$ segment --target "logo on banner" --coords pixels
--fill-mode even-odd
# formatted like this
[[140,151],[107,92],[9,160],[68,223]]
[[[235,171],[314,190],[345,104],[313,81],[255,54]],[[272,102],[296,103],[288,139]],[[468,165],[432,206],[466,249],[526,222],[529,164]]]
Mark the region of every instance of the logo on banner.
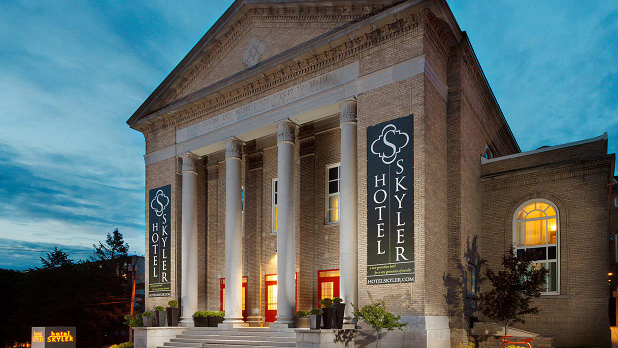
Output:
[[162,190],[157,190],[155,198],[151,201],[150,205],[151,209],[155,212],[156,216],[161,217],[163,214],[165,209],[168,205],[170,200],[169,199],[163,192]]
[[409,139],[409,135],[405,132],[398,130],[396,126],[392,124],[390,124],[383,127],[381,135],[371,144],[371,152],[379,156],[382,160],[384,164],[391,164],[396,160],[397,156],[406,145],[408,145]]

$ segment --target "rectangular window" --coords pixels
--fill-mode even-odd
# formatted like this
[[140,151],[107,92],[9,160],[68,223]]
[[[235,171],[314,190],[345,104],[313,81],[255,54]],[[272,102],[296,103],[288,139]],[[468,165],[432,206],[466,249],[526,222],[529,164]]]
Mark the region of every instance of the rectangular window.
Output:
[[272,179],[272,232],[274,233],[277,231],[278,227],[278,210],[277,208],[278,204],[277,199],[278,199],[277,195],[278,187],[277,182],[277,178]]
[[468,264],[468,266],[466,274],[466,288],[468,295],[475,295],[476,293],[476,266],[473,264]]
[[613,199],[613,203],[614,207],[618,207],[618,197],[616,197]]
[[340,164],[337,163],[326,167],[326,205],[325,215],[326,213],[325,222],[328,223],[335,223],[339,222],[340,202]]

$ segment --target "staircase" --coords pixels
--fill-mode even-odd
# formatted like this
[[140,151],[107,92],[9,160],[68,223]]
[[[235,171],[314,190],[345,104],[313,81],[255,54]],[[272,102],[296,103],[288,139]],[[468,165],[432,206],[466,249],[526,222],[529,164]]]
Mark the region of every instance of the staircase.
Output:
[[296,335],[292,328],[288,331],[275,331],[265,327],[240,328],[223,330],[219,328],[199,328],[191,327],[184,331],[159,348],[184,347],[195,347],[220,348],[218,347],[247,348],[255,347],[264,348],[287,347],[296,347]]

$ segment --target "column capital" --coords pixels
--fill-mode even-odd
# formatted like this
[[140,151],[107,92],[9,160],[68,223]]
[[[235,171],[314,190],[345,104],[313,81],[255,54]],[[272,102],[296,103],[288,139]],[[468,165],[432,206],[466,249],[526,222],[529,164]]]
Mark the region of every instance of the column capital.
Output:
[[277,143],[287,142],[292,144],[295,142],[296,134],[296,124],[288,120],[277,123],[278,132],[277,137]]
[[340,103],[340,124],[342,125],[349,122],[356,122],[357,118],[357,100],[347,100]]
[[231,138],[226,140],[225,145],[226,143],[226,147],[225,156],[226,160],[231,159],[241,159],[242,157],[242,150],[243,142],[238,139],[234,138]]
[[197,173],[197,164],[198,156],[195,155],[191,153],[186,153],[182,155],[181,154],[182,162],[182,172],[192,172]]

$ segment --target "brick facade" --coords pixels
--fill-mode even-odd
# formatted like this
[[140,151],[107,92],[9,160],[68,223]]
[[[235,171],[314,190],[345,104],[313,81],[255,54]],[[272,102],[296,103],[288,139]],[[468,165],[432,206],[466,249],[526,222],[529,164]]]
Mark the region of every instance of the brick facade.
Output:
[[[219,138],[211,142],[209,133],[179,142],[177,132],[346,66],[357,66],[357,81],[310,96],[323,104],[302,106],[303,98],[290,103],[299,115],[294,164],[296,239],[297,309],[317,307],[317,271],[339,269],[339,226],[325,223],[326,167],[340,161],[340,138],[338,106],[346,89],[367,89],[353,94],[358,104],[358,306],[384,299],[389,310],[413,322],[419,318],[446,318],[449,345],[467,344],[473,302],[464,289],[467,264],[479,265],[482,257],[492,269],[499,265],[501,255],[513,242],[513,214],[522,203],[539,198],[553,202],[559,210],[560,294],[538,299],[541,315],[529,318],[522,329],[555,337],[556,346],[603,346],[609,342],[607,299],[608,240],[618,229],[618,208],[608,208],[608,173],[613,172],[613,155],[607,155],[607,138],[522,154],[484,77],[466,35],[458,29],[444,1],[428,0],[411,7],[404,1],[369,1],[363,6],[350,6],[343,1],[299,3],[290,8],[279,4],[251,7],[238,0],[127,123],[144,134],[146,143],[146,190],[172,184],[172,298],[146,298],[147,309],[180,297],[182,180],[176,157],[188,150],[203,157],[198,164],[198,306],[200,310],[220,310],[220,279],[225,277],[225,159],[220,140],[235,135],[245,141],[242,160],[243,212],[243,276],[247,277],[247,317],[252,326],[265,324],[265,274],[276,274],[277,239],[272,226],[272,184],[277,175],[276,131],[270,126],[250,128],[250,118],[210,132]],[[414,114],[414,227],[415,283],[367,285],[367,128],[378,123]],[[239,60],[252,36],[264,41],[266,48],[257,67],[249,68]],[[421,61],[418,72],[398,78],[402,72],[390,68]],[[388,78],[393,81],[366,88]],[[202,140],[203,146],[191,145]],[[233,133],[242,128],[246,133]]]

